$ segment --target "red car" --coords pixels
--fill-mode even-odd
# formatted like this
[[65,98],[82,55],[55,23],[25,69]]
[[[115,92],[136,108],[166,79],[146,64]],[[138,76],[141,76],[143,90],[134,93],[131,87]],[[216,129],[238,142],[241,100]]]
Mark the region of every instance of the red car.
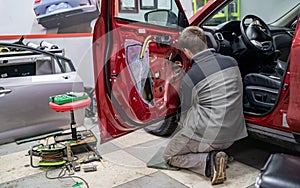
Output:
[[[278,0],[261,1],[257,0],[216,0],[204,1],[199,10],[189,19],[186,15],[188,6],[181,4],[188,1],[170,0],[154,0],[143,5],[143,1],[133,1],[114,0],[114,1],[101,1],[101,13],[95,25],[93,41],[94,65],[99,121],[102,143],[140,128],[144,128],[153,134],[163,136],[169,135],[176,129],[180,111],[180,101],[178,93],[181,79],[184,74],[190,68],[190,63],[175,43],[183,28],[192,25],[201,27],[205,30],[209,47],[214,48],[219,53],[234,57],[238,63],[244,83],[244,113],[249,133],[260,138],[287,143],[300,143],[300,27],[298,23],[299,1],[295,0],[282,1]],[[224,23],[215,20],[223,14],[228,17]],[[236,14],[232,17],[226,15]]]

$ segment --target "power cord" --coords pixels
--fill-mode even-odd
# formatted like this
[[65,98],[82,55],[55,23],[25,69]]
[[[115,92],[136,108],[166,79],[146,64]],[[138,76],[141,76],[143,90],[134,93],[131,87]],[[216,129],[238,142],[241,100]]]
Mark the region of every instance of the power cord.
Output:
[[48,173],[50,170],[46,171],[45,176],[48,179],[52,179],[50,180],[57,179],[61,179],[74,178],[82,180],[85,184],[87,188],[89,188],[89,186],[86,180],[81,177],[77,176],[70,175],[66,176],[67,168],[65,165],[64,167],[62,167],[60,172],[59,172],[58,176],[54,177],[50,177],[49,178]]
[[[72,178],[76,178],[82,180],[85,184],[87,188],[89,188],[89,186],[86,180],[78,176],[73,176],[74,172],[72,168],[72,163],[79,158],[75,156],[74,155],[70,147],[70,145],[68,142],[66,145],[65,143],[67,154],[67,158],[68,162],[62,167],[58,175],[59,176],[53,177],[49,177],[48,174],[49,171],[46,171],[45,176],[48,179],[61,179]],[[68,176],[65,175],[67,174],[66,172],[68,171]]]

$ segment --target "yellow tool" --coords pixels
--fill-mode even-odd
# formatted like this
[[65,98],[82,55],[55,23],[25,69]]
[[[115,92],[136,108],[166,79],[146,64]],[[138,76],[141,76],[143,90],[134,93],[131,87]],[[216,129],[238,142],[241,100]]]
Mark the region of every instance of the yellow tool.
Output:
[[144,59],[143,58],[145,54],[146,49],[148,46],[150,42],[153,42],[149,39],[153,36],[149,35],[144,41],[141,52],[140,53],[140,59]]
[[92,153],[87,156],[88,157],[83,157],[77,160],[76,162],[81,164],[82,163],[89,163],[95,161],[99,161],[105,169],[106,167],[106,166],[104,162],[102,157],[94,153]]

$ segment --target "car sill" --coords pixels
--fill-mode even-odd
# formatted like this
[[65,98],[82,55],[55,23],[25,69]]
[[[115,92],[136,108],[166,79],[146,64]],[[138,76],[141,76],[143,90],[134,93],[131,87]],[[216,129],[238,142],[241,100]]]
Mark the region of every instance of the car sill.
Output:
[[249,132],[255,134],[255,135],[260,137],[261,138],[266,137],[270,138],[274,138],[277,140],[281,140],[292,143],[296,144],[298,142],[296,142],[294,137],[292,133],[289,133],[278,130],[276,130],[269,128],[258,125],[253,124],[251,123],[247,123],[247,128]]

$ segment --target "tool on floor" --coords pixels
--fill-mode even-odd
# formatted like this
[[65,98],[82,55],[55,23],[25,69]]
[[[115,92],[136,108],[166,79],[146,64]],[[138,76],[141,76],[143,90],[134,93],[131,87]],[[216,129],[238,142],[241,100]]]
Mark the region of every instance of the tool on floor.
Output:
[[[64,155],[64,152],[65,146],[58,144],[51,144],[47,146],[45,146],[42,144],[37,144],[39,145],[32,146],[29,152],[30,152],[30,163],[33,168],[42,167],[55,167],[65,165],[67,161],[63,159]],[[40,157],[41,160],[39,161],[37,165],[33,163],[33,156],[37,156]]]
[[76,161],[79,164],[84,164],[96,161],[99,161],[105,169],[106,167],[104,161],[102,157],[98,152],[99,151],[95,150],[91,153],[89,153],[85,156],[81,158]]
[[83,185],[83,182],[77,182],[71,186],[73,187],[71,188],[75,187],[79,187]]
[[97,166],[95,165],[87,165],[82,167],[84,171],[84,172],[88,172],[97,171]]
[[72,164],[73,160],[72,153],[70,144],[68,143],[65,144],[66,149],[67,161],[68,161],[66,165],[66,167],[68,171],[69,175],[73,175],[74,173],[73,166],[73,162]]
[[80,171],[81,167],[79,163],[75,161],[73,161],[72,164],[73,170],[76,172]]
[[94,153],[91,153],[86,156],[81,158],[82,159],[77,160],[77,162],[81,164],[82,163],[86,164],[84,163],[89,163],[95,161],[99,161],[99,163],[101,158]]
[[97,149],[94,150],[95,153],[94,154],[98,157],[100,162],[105,169],[106,167],[106,166],[102,157],[99,153]]
[[62,129],[54,132],[48,133],[41,135],[34,136],[29,138],[25,138],[18,140],[16,140],[17,145],[18,144],[22,144],[28,142],[39,140],[44,139],[49,137],[63,134],[63,130]]

